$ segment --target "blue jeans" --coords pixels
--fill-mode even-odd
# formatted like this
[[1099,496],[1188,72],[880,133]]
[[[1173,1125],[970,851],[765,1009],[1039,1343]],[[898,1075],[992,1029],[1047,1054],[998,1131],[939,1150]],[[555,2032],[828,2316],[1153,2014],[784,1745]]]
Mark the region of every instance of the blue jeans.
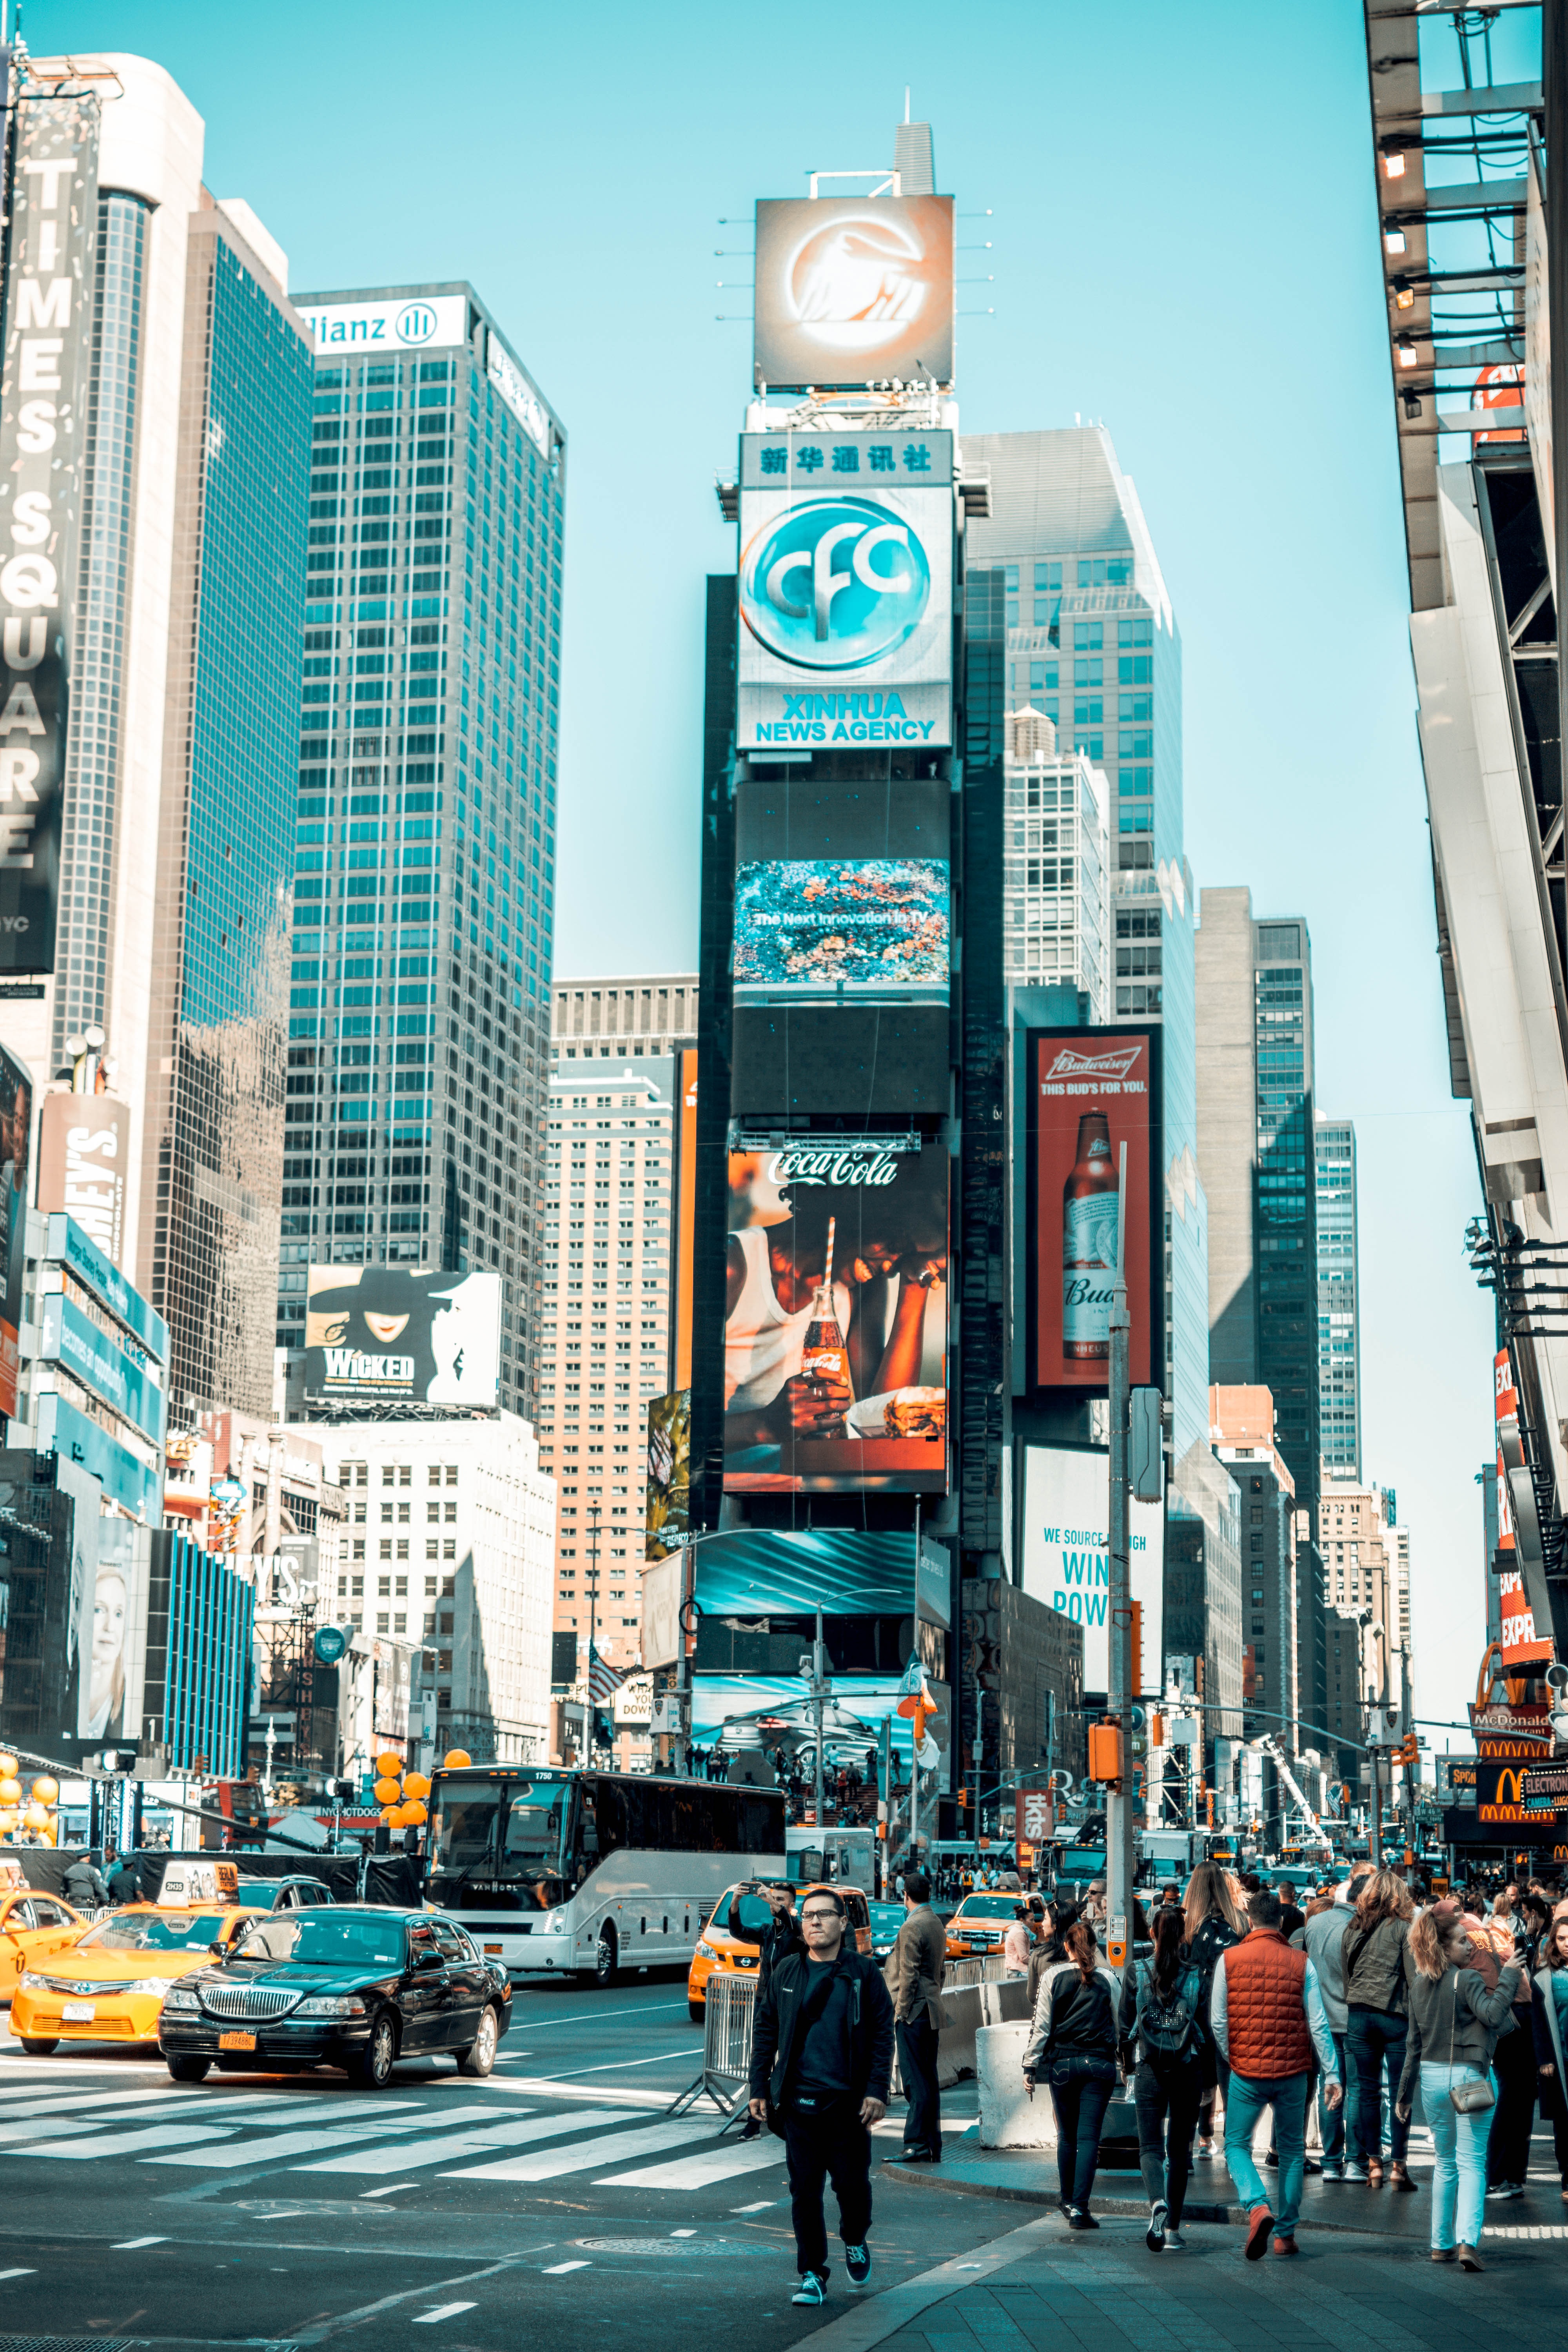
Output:
[[1329,2078],[1319,2076],[1319,2110],[1323,2166],[1326,2169],[1341,2170],[1348,2154],[1352,2161],[1360,2160],[1359,2144],[1352,2130],[1348,2149],[1346,2145],[1350,2088],[1350,2078],[1347,2071],[1344,2036],[1332,2035],[1339,2062],[1341,2081],[1345,2087],[1345,2095],[1338,2104],[1330,2107],[1323,2094]]
[[1434,2249],[1453,2249],[1458,2242],[1474,2247],[1479,2244],[1483,2222],[1488,2140],[1495,2108],[1469,2116],[1457,2112],[1448,2095],[1451,2084],[1485,2079],[1473,2064],[1421,2059],[1419,2070],[1422,2109],[1433,2137],[1435,2158],[1430,2243]]
[[1270,2201],[1252,2155],[1252,2138],[1264,2112],[1271,2106],[1278,2153],[1279,2204],[1276,2218],[1277,2235],[1292,2238],[1300,2213],[1303,2185],[1306,2095],[1309,2077],[1306,2072],[1269,2080],[1247,2078],[1232,2070],[1226,2107],[1226,2161],[1239,2196],[1248,2210]]
[[1351,2072],[1356,2083],[1356,2103],[1350,2120],[1368,2161],[1381,2161],[1383,2137],[1383,2091],[1386,2077],[1389,2109],[1389,2140],[1392,2161],[1405,2160],[1409,2129],[1394,2112],[1394,2098],[1405,2056],[1408,2027],[1407,2017],[1352,2006],[1347,2012],[1346,2049]]
[[1111,2060],[1080,2055],[1063,2055],[1047,2062],[1047,2077],[1057,2121],[1059,2193],[1063,2203],[1087,2209],[1097,2168],[1101,2126],[1116,2082],[1116,2069]]

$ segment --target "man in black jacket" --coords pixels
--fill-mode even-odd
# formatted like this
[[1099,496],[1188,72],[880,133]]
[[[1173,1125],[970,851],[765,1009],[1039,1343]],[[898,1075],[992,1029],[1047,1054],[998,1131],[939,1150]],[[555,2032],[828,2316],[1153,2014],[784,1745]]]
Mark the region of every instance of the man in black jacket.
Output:
[[836,1890],[819,1887],[809,1892],[799,1916],[805,1949],[783,1952],[758,1990],[751,2061],[749,2114],[762,2122],[771,2102],[784,2137],[800,2278],[795,2304],[821,2305],[828,2274],[823,2200],[825,2179],[831,2178],[838,2206],[847,2267],[852,2284],[865,2284],[871,2268],[867,2241],[871,2214],[869,2126],[882,2119],[889,2094],[894,2040],[892,2002],[875,1962],[845,1947],[847,1912]]

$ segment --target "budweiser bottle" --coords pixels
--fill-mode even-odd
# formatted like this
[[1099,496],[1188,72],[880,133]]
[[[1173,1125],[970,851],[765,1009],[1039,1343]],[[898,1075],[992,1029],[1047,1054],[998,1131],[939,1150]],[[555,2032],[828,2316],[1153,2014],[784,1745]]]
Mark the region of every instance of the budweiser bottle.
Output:
[[1080,1118],[1075,1163],[1064,1188],[1063,1258],[1063,1354],[1070,1360],[1109,1360],[1109,1320],[1117,1254],[1119,1213],[1118,1181],[1112,1166],[1107,1114],[1092,1109]]

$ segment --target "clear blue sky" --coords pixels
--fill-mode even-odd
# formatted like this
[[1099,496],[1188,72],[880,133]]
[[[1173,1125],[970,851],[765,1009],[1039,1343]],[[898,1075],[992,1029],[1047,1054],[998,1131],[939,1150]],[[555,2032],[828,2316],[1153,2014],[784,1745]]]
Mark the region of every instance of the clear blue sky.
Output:
[[916,117],[933,120],[939,185],[958,194],[973,271],[996,281],[963,289],[960,355],[961,413],[973,431],[1104,421],[1138,486],[1185,638],[1186,845],[1197,884],[1250,884],[1257,911],[1304,914],[1314,943],[1320,1103],[1357,1120],[1362,1168],[1366,1475],[1394,1488],[1412,1535],[1421,1707],[1459,1716],[1483,1641],[1479,1467],[1489,1445],[1490,1318],[1460,1258],[1462,1226],[1479,1203],[1466,1112],[1448,1097],[1414,700],[1359,5],[1340,0],[1289,10],[1217,0],[1194,12],[1155,0],[1017,0],[804,19],[692,0],[664,9],[349,0],[256,10],[178,0],[27,0],[24,29],[35,52],[114,47],[158,58],[205,116],[208,185],[248,199],[289,253],[297,289],[467,276],[504,321],[570,431],[559,971],[692,968],[695,963],[702,577],[734,560],[710,485],[731,457],[750,369],[744,289],[752,198],[804,191],[805,171],[884,164],[909,82]]

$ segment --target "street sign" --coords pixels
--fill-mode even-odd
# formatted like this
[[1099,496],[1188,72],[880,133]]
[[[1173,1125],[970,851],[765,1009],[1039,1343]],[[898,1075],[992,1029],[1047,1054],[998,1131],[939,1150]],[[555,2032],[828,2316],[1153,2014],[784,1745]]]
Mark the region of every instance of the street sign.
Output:
[[1050,1840],[1055,1834],[1054,1802],[1049,1790],[1018,1790],[1015,1800],[1015,1843],[1035,1844]]

